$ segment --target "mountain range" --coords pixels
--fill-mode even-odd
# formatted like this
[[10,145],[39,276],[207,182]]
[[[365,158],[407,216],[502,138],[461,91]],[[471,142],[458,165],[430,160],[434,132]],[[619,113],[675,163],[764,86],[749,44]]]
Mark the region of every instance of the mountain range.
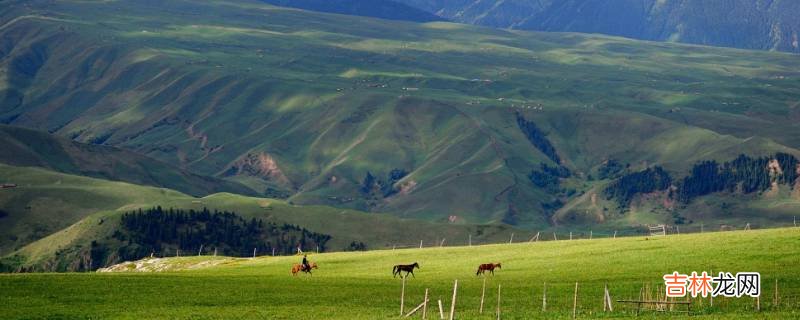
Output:
[[[507,232],[571,228],[600,230],[635,229],[648,224],[784,225],[800,207],[800,166],[800,62],[795,54],[644,41],[594,34],[508,30],[439,21],[421,23],[309,11],[266,4],[262,1],[111,1],[5,1],[0,13],[0,142],[14,152],[1,155],[0,182],[22,186],[0,190],[0,208],[7,223],[0,231],[4,253],[35,257],[53,271],[65,266],[50,259],[56,251],[84,257],[92,240],[106,241],[126,211],[157,206],[200,209],[197,203],[268,221],[296,224],[328,236],[338,250],[360,240],[370,247],[387,247],[403,236],[395,232],[389,240],[381,239],[395,223],[411,233],[419,222],[427,227],[413,238],[437,238],[436,229],[447,228],[461,237],[483,225],[496,239]],[[265,209],[259,201],[281,204],[281,215]]]
[[[275,4],[292,6],[310,10],[341,13],[356,12],[361,15],[412,21],[431,21],[430,15],[456,22],[508,29],[566,32],[596,33],[644,40],[676,42],[747,49],[782,51],[800,53],[798,38],[800,31],[800,2],[789,0],[732,0],[710,1],[680,0],[449,0],[402,0],[383,1],[363,0],[333,1],[273,1],[268,2]],[[405,5],[422,13],[415,13],[398,4],[388,5],[392,1]],[[374,10],[362,10],[374,6]]]

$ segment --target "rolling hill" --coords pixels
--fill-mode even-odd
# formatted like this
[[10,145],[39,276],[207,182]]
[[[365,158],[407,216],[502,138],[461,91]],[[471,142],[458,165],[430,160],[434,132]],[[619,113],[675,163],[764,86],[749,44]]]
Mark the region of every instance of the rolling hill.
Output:
[[[764,225],[785,223],[800,201],[794,185],[779,184],[773,194],[761,189],[751,194],[718,191],[679,205],[670,205],[654,195],[640,195],[631,207],[619,208],[602,191],[619,176],[597,177],[609,161],[623,164],[627,175],[659,165],[679,181],[700,161],[728,162],[743,154],[756,157],[785,153],[797,156],[800,143],[800,70],[797,55],[639,41],[596,35],[501,30],[440,22],[422,24],[304,11],[244,0],[223,2],[179,1],[161,2],[7,1],[0,11],[0,66],[4,79],[0,88],[0,122],[37,129],[80,142],[121,148],[174,165],[190,173],[238,182],[270,197],[286,198],[287,204],[331,206],[429,221],[472,224],[503,223],[533,230],[565,225],[635,226],[653,222],[674,223],[676,213],[687,221],[759,219]],[[545,174],[546,181],[531,179]]]
[[[159,206],[166,208],[199,210],[204,209],[234,212],[246,220],[261,219],[268,223],[298,226],[330,236],[327,246],[329,251],[348,250],[351,243],[362,243],[369,249],[416,246],[422,241],[424,246],[440,245],[442,241],[465,243],[471,237],[475,244],[506,240],[514,232],[521,238],[530,237],[529,232],[504,225],[447,224],[401,219],[389,215],[368,213],[321,206],[294,206],[281,200],[249,197],[227,193],[220,193],[198,198],[171,190],[64,174],[36,168],[16,167],[0,164],[0,181],[17,183],[17,188],[0,189],[0,223],[0,256],[6,266],[5,271],[14,271],[21,267],[31,271],[82,271],[120,262],[118,249],[132,243],[115,238],[116,232],[122,230],[119,221],[123,214]],[[164,251],[154,252],[159,255],[175,254],[175,249],[197,253],[200,248],[184,243],[164,243]],[[82,265],[82,261],[101,243],[108,255],[104,260]],[[210,243],[205,247],[206,251],[213,250]],[[154,248],[147,247],[147,255]]]
[[722,1],[664,0],[618,0],[614,1],[592,0],[508,0],[504,1],[486,0],[397,0],[409,5],[454,21],[487,26],[525,30],[596,33],[620,36],[636,39],[677,42],[748,49],[773,50],[800,53],[798,38],[800,27],[796,17],[800,12],[800,3],[793,1],[728,0]]

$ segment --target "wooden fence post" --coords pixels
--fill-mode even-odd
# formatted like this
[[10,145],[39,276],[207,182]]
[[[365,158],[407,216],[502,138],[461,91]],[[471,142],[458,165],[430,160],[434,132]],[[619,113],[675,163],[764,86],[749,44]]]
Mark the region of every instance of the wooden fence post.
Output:
[[273,246],[272,251],[272,256],[275,256],[275,249]]
[[472,246],[471,238],[471,234],[469,234],[468,243],[469,246]]
[[486,278],[484,275],[483,282],[482,291],[480,304],[479,313],[482,314],[484,305],[485,292],[486,284]]
[[555,232],[553,233],[554,237],[554,241],[557,241],[558,240]]
[[429,299],[429,294],[428,296],[429,290],[430,289],[426,288],[425,293],[423,309],[423,311],[422,320],[427,319],[427,307]]
[[458,281],[457,278],[454,282],[453,294],[452,296],[451,305],[450,309],[449,320],[454,320],[457,292]]
[[546,299],[546,282],[544,282],[543,289],[542,306],[542,312],[546,312],[546,304],[547,306]]
[[510,237],[510,239],[509,244],[513,242],[514,233],[512,233]]
[[254,248],[253,253],[253,258],[256,258],[257,248]]
[[406,278],[404,277],[402,277],[401,299],[400,302],[400,315],[402,316],[404,313],[404,298],[405,284]]
[[773,305],[776,310],[780,302],[779,296],[778,285],[778,280],[776,277],[775,282],[775,286],[773,302]]
[[569,236],[569,240],[573,240],[573,234],[570,230]]
[[419,248],[422,249],[423,244],[423,240],[420,240],[420,244]]
[[214,253],[215,258],[217,255],[217,249],[215,246]]
[[440,319],[444,320],[445,319],[443,311],[442,302],[440,298],[438,301],[438,305],[440,317]]
[[760,306],[760,296],[757,296],[756,299],[756,307],[758,312],[760,312],[761,311]]
[[617,231],[615,229],[613,238],[615,239],[617,235]]
[[198,252],[198,256],[201,256],[202,254],[203,249],[204,245],[202,243],[201,246]]
[[500,302],[501,304],[501,286],[502,285],[498,284],[498,292],[497,303],[496,312],[497,318],[498,320],[500,319],[501,311]]
[[445,239],[444,237],[440,243],[440,247],[443,247],[444,242],[445,244]]
[[572,319],[576,319],[577,302],[578,286],[578,282],[576,282],[574,294],[573,307]]
[[593,237],[593,232],[594,231],[590,230],[590,239],[589,237],[590,241]]

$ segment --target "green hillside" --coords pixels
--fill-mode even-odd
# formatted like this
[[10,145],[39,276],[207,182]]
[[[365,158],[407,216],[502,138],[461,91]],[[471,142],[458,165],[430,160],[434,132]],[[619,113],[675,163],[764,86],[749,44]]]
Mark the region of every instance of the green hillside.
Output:
[[[352,241],[364,243],[367,249],[418,246],[421,239],[425,247],[439,245],[444,238],[447,244],[464,244],[471,235],[474,243],[490,243],[508,240],[512,232],[520,239],[528,239],[531,233],[503,225],[446,224],[403,219],[384,214],[375,214],[321,206],[298,206],[289,204],[282,200],[248,197],[226,193],[215,194],[200,198],[193,197],[171,190],[69,175],[39,169],[0,165],[0,181],[14,181],[19,187],[0,190],[0,207],[6,215],[0,216],[0,255],[10,257],[6,264],[10,264],[12,271],[21,266],[40,271],[57,271],[80,270],[76,264],[91,248],[92,241],[107,243],[111,253],[124,243],[110,240],[119,227],[119,219],[122,214],[141,208],[161,207],[199,210],[205,208],[232,211],[247,219],[256,218],[275,223],[296,225],[331,236],[327,248],[332,251],[346,250]],[[180,250],[198,252],[199,248],[180,246]],[[171,252],[157,252],[158,255],[175,255]]]
[[0,125],[0,145],[4,145],[4,152],[0,154],[0,163],[22,167],[41,167],[60,172],[98,178],[173,189],[192,195],[201,196],[221,192],[229,192],[250,195],[254,195],[253,191],[242,185],[221,179],[197,175],[170,165],[127,150],[106,146],[79,143],[43,132],[12,126]]
[[[638,169],[657,164],[678,175],[687,173],[696,161],[712,159],[727,161],[741,153],[758,156],[784,152],[799,155],[800,73],[797,55],[645,42],[594,35],[516,32],[445,23],[418,24],[308,12],[271,6],[255,1],[240,0],[220,2],[192,1],[149,2],[135,1],[5,1],[0,13],[0,70],[0,122],[45,130],[77,141],[121,147],[170,163],[190,172],[238,181],[269,197],[286,197],[294,204],[332,206],[445,223],[452,215],[460,224],[507,223],[526,228],[547,228],[559,223],[596,223],[598,219],[559,219],[568,208],[577,208],[610,181],[589,180],[588,176],[611,158]],[[554,165],[550,157],[532,145],[518,126],[517,113],[535,124],[573,175],[562,183],[563,192],[554,193],[530,183],[528,175],[542,164]],[[627,225],[672,220],[672,215],[623,214],[612,206],[600,208],[599,220]],[[790,186],[782,186],[781,196],[762,206],[777,221],[787,221],[785,210],[772,211],[775,203],[797,206]],[[724,217],[724,205],[705,205],[708,220]],[[739,202],[738,194],[717,196]],[[691,207],[675,209],[690,215]]]
[[[800,289],[797,275],[800,238],[797,228],[646,237],[529,243],[465,247],[392,250],[351,253],[314,254],[309,258],[320,265],[312,276],[291,277],[289,269],[300,257],[264,257],[253,259],[198,257],[149,260],[146,265],[162,267],[169,271],[161,273],[77,274],[25,274],[0,276],[1,301],[0,316],[5,319],[37,318],[186,319],[294,319],[298,318],[363,319],[398,317],[401,280],[391,276],[392,265],[417,261],[421,267],[406,283],[406,312],[423,301],[424,290],[429,288],[433,306],[427,310],[429,318],[438,318],[436,303],[439,298],[448,310],[454,280],[458,279],[456,319],[496,319],[497,286],[501,286],[501,310],[503,319],[567,319],[572,317],[575,282],[580,283],[577,298],[577,319],[634,317],[635,308],[613,301],[614,312],[603,312],[602,301],[603,288],[607,283],[612,299],[638,299],[644,285],[652,296],[664,288],[662,275],[673,272],[759,272],[761,276],[760,312],[756,311],[754,298],[717,298],[691,299],[693,314],[689,317],[644,310],[640,318],[736,319],[789,319],[798,317]],[[501,262],[503,267],[487,277],[485,314],[478,315],[482,279],[474,275],[478,263]],[[544,281],[547,285],[547,311],[541,311]],[[779,305],[773,304],[775,280],[779,283]],[[134,271],[135,264],[123,264],[118,269]]]

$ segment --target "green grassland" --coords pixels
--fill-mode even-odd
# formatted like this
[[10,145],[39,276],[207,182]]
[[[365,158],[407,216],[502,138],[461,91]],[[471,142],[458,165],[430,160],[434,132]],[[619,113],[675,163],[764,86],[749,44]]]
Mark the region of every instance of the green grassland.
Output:
[[[332,319],[381,319],[398,317],[401,280],[391,276],[391,265],[418,261],[422,267],[406,283],[406,311],[422,302],[425,288],[429,289],[434,306],[428,310],[430,317],[438,317],[435,302],[440,298],[448,308],[454,279],[459,281],[456,317],[462,319],[495,319],[497,287],[501,286],[502,319],[571,318],[575,282],[579,282],[577,316],[582,319],[634,317],[634,308],[614,302],[614,312],[602,312],[603,285],[608,284],[612,299],[637,299],[643,285],[650,286],[652,295],[663,282],[662,276],[673,271],[688,273],[692,271],[760,272],[762,284],[761,312],[756,312],[753,298],[715,298],[712,307],[709,299],[692,299],[693,319],[786,319],[798,317],[800,310],[800,280],[797,276],[800,251],[800,228],[786,228],[657,237],[640,237],[513,244],[340,253],[312,254],[309,259],[320,264],[313,276],[292,277],[288,270],[300,257],[263,257],[252,259],[201,257],[173,258],[160,261],[171,269],[161,273],[0,274],[0,319],[60,318],[148,319],[155,318],[184,319],[262,318],[279,319],[319,318]],[[478,315],[482,278],[474,276],[477,264],[502,261],[503,268],[487,278],[485,314]],[[543,282],[547,282],[547,313],[541,312]],[[772,305],[775,279],[779,282],[780,305]],[[665,318],[664,314],[644,310],[641,318]]]
[[[419,24],[308,12],[270,6],[252,0],[147,2],[135,1],[5,1],[0,13],[0,58],[1,122],[32,127],[77,140],[127,148],[193,172],[242,182],[262,193],[285,193],[292,203],[389,213],[398,217],[443,222],[451,215],[471,224],[509,222],[524,228],[547,228],[553,225],[542,206],[553,197],[526,181],[530,169],[551,161],[527,142],[515,123],[515,111],[540,125],[576,178],[570,182],[581,194],[604,184],[583,179],[606,159],[614,158],[638,168],[659,163],[674,172],[685,172],[695,161],[707,159],[727,160],[741,153],[760,155],[782,151],[797,155],[800,142],[800,64],[797,55],[636,41],[595,35],[506,31],[447,23]],[[410,173],[395,185],[406,190],[385,199],[365,197],[358,189],[367,172],[384,177],[395,167]],[[265,170],[230,176],[248,155],[268,155],[272,162],[255,164]],[[670,215],[623,220],[611,206],[601,220],[624,224],[671,220]],[[765,205],[773,221],[786,221],[786,210],[772,211]],[[725,209],[707,206],[708,219],[720,218]],[[787,194],[774,202],[796,204],[798,199]]]

